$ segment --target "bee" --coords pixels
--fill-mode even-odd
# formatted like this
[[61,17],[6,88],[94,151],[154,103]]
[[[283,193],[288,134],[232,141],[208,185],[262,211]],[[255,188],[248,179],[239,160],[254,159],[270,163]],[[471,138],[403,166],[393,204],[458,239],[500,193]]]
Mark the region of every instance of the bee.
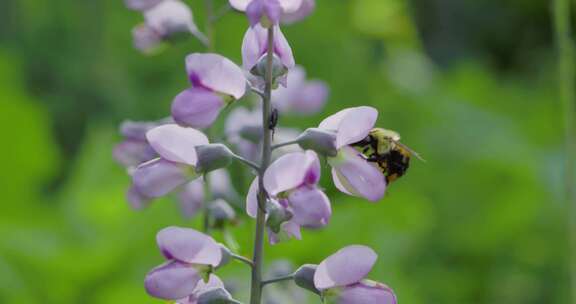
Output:
[[405,174],[409,167],[411,155],[423,161],[419,154],[400,142],[400,135],[394,131],[381,128],[375,128],[370,131],[368,136],[360,141],[351,145],[358,150],[365,157],[367,161],[376,163],[384,175],[387,184],[391,183]]

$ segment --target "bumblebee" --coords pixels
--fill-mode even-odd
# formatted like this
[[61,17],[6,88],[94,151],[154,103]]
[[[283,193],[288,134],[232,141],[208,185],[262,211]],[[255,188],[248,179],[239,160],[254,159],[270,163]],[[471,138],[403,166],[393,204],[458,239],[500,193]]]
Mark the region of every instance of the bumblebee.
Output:
[[416,152],[399,142],[400,136],[397,132],[381,128],[375,128],[370,131],[368,136],[362,140],[351,145],[355,148],[365,157],[367,161],[376,163],[381,170],[385,177],[386,183],[388,184],[396,180],[405,174],[409,167],[411,156],[414,156],[419,159],[423,160]]

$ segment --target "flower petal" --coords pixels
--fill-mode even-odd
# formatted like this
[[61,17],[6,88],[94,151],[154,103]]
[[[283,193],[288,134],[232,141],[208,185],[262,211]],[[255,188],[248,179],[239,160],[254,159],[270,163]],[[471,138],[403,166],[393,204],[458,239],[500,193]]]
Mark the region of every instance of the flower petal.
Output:
[[267,31],[262,26],[258,24],[248,28],[244,36],[242,44],[242,51],[243,67],[246,71],[250,71],[258,62],[262,56],[266,52],[267,46],[266,47]]
[[291,110],[296,113],[307,114],[313,114],[319,112],[325,105],[329,95],[329,89],[326,83],[322,81],[318,80],[310,80],[302,87],[300,92],[297,96],[293,101],[291,106]]
[[182,214],[187,218],[192,218],[202,207],[204,200],[204,182],[200,179],[196,179],[184,185],[181,190],[178,194],[178,198]]
[[368,162],[354,149],[350,147],[344,147],[339,150],[339,155],[334,158],[329,158],[328,161],[333,168],[332,174],[334,182],[338,189],[345,193],[365,198],[374,202],[380,200],[384,195],[386,188],[385,178],[382,172],[374,165]]
[[302,4],[302,0],[278,0],[279,3],[282,8],[284,13],[292,13],[298,10]]
[[186,56],[186,67],[188,75],[192,82],[193,86],[200,86],[216,92],[232,96],[236,99],[240,99],[245,94],[246,88],[246,79],[241,68],[228,59],[218,54],[206,53],[194,53]]
[[320,170],[319,161],[316,153],[310,150],[303,152],[296,152],[283,155],[271,164],[264,174],[264,187],[273,196],[285,191],[297,188],[299,185],[317,183],[320,175]]
[[342,120],[349,112],[353,111],[354,108],[346,108],[334,114],[329,116],[322,121],[319,125],[318,127],[321,129],[332,131],[337,131],[339,130],[339,126]]
[[354,108],[345,115],[338,126],[336,144],[337,148],[360,141],[366,137],[374,126],[378,116],[378,113],[376,109],[371,107],[362,106]]
[[147,10],[153,7],[164,0],[124,0],[125,5],[130,9],[135,10],[142,11]]
[[187,180],[185,169],[182,165],[159,158],[152,160],[137,167],[133,173],[132,176],[133,183],[136,190],[143,195],[150,198],[155,198],[163,196],[169,193],[179,186],[185,183]]
[[179,125],[195,128],[206,128],[212,125],[218,116],[225,103],[221,96],[202,88],[191,88],[182,92],[176,96],[172,104],[171,114],[174,119]]
[[175,124],[168,124],[160,126],[148,131],[147,136],[148,141],[153,148],[161,157],[171,161],[195,166],[197,161],[196,146],[208,144],[208,138],[201,132],[192,128],[187,128],[179,126]]
[[274,52],[280,59],[282,63],[288,70],[292,69],[295,65],[295,61],[292,50],[286,38],[281,30],[279,26],[275,26],[274,29]]
[[165,37],[177,32],[189,32],[193,33],[197,32],[197,27],[194,22],[191,9],[183,2],[179,0],[164,0],[144,12],[144,17],[146,25],[150,27],[161,36]]
[[254,218],[256,218],[258,210],[258,201],[257,197],[258,193],[258,188],[259,180],[257,176],[252,182],[249,188],[249,190],[246,197],[246,210],[248,215]]
[[190,265],[176,261],[170,261],[153,269],[146,275],[145,282],[145,289],[151,296],[162,299],[171,300],[177,300],[191,295],[201,278],[197,270]]
[[285,24],[291,24],[302,20],[309,16],[315,9],[316,5],[315,0],[302,0],[302,2],[299,8],[295,11],[290,13],[286,13],[282,15],[281,22]]
[[363,282],[348,286],[343,289],[338,298],[337,303],[342,304],[397,304],[397,300],[393,290],[384,284],[378,283],[377,282],[367,283],[363,281]]
[[361,245],[352,245],[343,248],[325,259],[319,265],[314,276],[314,283],[316,288],[320,290],[335,287],[349,285],[358,282],[367,276],[377,259],[376,253],[369,247]]
[[241,11],[245,11],[247,7],[250,3],[253,0],[229,0],[230,5],[235,9]]
[[302,187],[291,193],[288,198],[293,216],[292,221],[301,226],[308,228],[319,228],[325,226],[328,222],[331,216],[332,211],[329,199],[324,192],[317,188]]
[[167,259],[172,259],[191,264],[200,264],[216,266],[220,263],[222,255],[220,247],[211,237],[204,234],[193,229],[170,226],[159,231],[156,238],[159,248]]
[[125,167],[129,168],[134,167],[142,163],[150,160],[158,156],[146,141],[134,140],[129,139],[120,143],[114,147],[113,152],[113,156],[116,161]]
[[132,208],[136,210],[140,210],[144,208],[149,205],[152,199],[140,193],[134,185],[132,185],[128,190],[126,194],[126,198]]

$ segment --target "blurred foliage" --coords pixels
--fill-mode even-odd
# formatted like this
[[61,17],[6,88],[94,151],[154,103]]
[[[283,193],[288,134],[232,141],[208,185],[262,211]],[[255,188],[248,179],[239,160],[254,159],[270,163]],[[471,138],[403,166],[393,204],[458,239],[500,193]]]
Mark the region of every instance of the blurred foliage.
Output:
[[[567,303],[568,285],[565,210],[561,203],[562,173],[562,127],[560,107],[556,99],[547,1],[445,0],[417,1],[391,0],[318,0],[318,11],[304,22],[285,28],[298,62],[306,67],[310,76],[326,80],[332,88],[331,101],[323,113],[312,117],[281,117],[281,124],[302,128],[315,125],[326,115],[348,106],[367,104],[380,109],[379,125],[399,131],[407,144],[423,154],[426,163],[414,161],[408,175],[392,185],[385,199],[376,205],[335,192],[325,169],[323,183],[335,204],[333,222],[323,231],[304,233],[304,241],[292,241],[265,248],[268,262],[275,258],[290,259],[294,265],[317,262],[340,247],[356,242],[372,246],[381,256],[370,277],[387,283],[396,290],[401,303],[523,303]],[[124,8],[122,1],[10,0],[0,2],[0,91],[3,173],[0,177],[1,200],[0,223],[0,303],[156,303],[142,291],[144,273],[162,260],[154,242],[155,231],[168,225],[200,225],[184,221],[170,200],[159,200],[140,213],[130,210],[123,197],[129,181],[123,169],[113,162],[110,150],[118,138],[115,127],[123,119],[156,119],[167,115],[171,100],[187,83],[182,60],[187,53],[202,50],[200,43],[188,39],[153,57],[145,57],[131,48],[130,28],[141,21],[141,16]],[[241,38],[248,23],[242,15],[230,13],[216,27],[216,49],[239,63]],[[246,285],[246,270],[236,264],[223,270],[242,299]],[[244,255],[250,255],[252,222],[244,221],[235,232]],[[199,25],[203,25],[202,1],[190,0]],[[245,188],[247,181],[239,180],[237,185]]]

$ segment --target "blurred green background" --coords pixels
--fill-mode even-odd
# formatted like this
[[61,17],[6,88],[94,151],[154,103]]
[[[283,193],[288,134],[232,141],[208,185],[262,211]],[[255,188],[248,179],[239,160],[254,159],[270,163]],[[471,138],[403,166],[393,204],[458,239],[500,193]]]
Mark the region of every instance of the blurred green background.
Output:
[[[315,125],[324,117],[345,107],[367,104],[380,110],[379,126],[400,131],[405,143],[421,153],[427,162],[414,162],[407,175],[389,188],[386,199],[376,204],[346,196],[334,190],[324,169],[324,184],[336,209],[330,226],[319,232],[304,231],[304,239],[266,247],[266,261],[284,257],[295,265],[317,262],[343,246],[357,242],[371,246],[381,255],[370,277],[392,286],[403,304],[522,303],[569,303],[566,210],[562,202],[562,114],[556,91],[555,56],[548,0],[495,0],[318,0],[318,10],[303,22],[284,28],[298,63],[306,67],[309,76],[327,81],[332,89],[329,104],[322,113],[311,117],[281,117],[280,124],[302,128]],[[188,85],[183,62],[185,54],[204,49],[191,38],[149,58],[132,49],[130,29],[142,20],[140,14],[126,9],[121,0],[1,0],[0,7],[0,127],[2,138],[0,188],[0,303],[161,303],[148,297],[143,290],[144,273],[162,261],[154,240],[156,231],[171,224],[199,227],[199,220],[184,221],[171,200],[160,200],[141,212],[131,210],[123,198],[130,179],[111,157],[111,149],[120,139],[116,128],[123,119],[150,120],[167,116],[172,98]],[[240,45],[247,23],[245,16],[230,13],[216,25],[216,50],[240,63]],[[241,264],[225,268],[223,277],[235,283],[241,300],[248,276]],[[235,232],[243,255],[250,255],[252,221],[243,221]],[[204,21],[202,0],[188,0],[202,29]],[[237,180],[237,186],[242,187],[249,181]]]

